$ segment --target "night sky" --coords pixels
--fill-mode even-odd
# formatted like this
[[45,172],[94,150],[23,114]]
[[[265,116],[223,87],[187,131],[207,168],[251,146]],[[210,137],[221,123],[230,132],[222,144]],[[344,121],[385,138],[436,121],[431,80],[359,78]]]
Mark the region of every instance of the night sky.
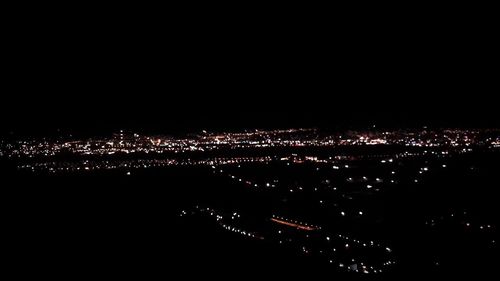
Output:
[[80,131],[104,131],[125,128],[166,132],[205,128],[223,129],[253,127],[280,127],[315,126],[333,128],[340,126],[454,126],[486,127],[499,125],[494,98],[499,89],[495,69],[498,62],[497,46],[486,18],[481,21],[474,20],[452,21],[401,17],[381,22],[348,20],[291,21],[235,16],[211,21],[153,16],[133,17],[129,15],[92,17],[71,14],[58,17],[17,18],[10,20],[3,53],[6,82],[1,114],[1,130],[37,134],[61,129]]

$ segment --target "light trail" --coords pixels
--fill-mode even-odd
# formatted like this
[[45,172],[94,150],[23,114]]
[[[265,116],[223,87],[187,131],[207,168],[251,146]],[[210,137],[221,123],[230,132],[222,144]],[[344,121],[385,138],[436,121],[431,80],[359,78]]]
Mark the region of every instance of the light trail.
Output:
[[301,224],[292,223],[282,220],[274,218],[271,218],[271,221],[288,226],[296,228],[301,230],[310,231],[317,230],[317,228],[308,226],[300,225]]

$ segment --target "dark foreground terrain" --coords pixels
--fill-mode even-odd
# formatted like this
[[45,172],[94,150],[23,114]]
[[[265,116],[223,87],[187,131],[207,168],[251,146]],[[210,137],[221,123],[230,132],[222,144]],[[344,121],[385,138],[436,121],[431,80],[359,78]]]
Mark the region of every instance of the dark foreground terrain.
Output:
[[[298,253],[294,247],[285,247],[267,240],[248,239],[219,227],[202,216],[180,217],[180,212],[199,205],[222,209],[237,209],[247,216],[266,217],[280,208],[275,201],[278,197],[285,210],[296,209],[286,214],[302,214],[302,218],[311,218],[310,222],[320,222],[331,230],[337,228],[351,232],[358,237],[374,237],[392,247],[397,264],[383,274],[366,278],[386,279],[419,275],[430,276],[453,273],[494,274],[499,261],[497,234],[499,208],[498,199],[500,160],[498,153],[482,153],[478,152],[461,156],[448,163],[446,171],[431,175],[419,185],[401,184],[366,203],[377,217],[365,227],[358,227],[328,214],[336,211],[333,206],[320,218],[314,218],[315,209],[307,205],[309,194],[284,199],[279,191],[269,194],[253,192],[214,173],[209,167],[173,167],[132,171],[131,176],[122,170],[71,173],[63,175],[35,174],[18,170],[9,162],[2,163],[2,238],[7,260],[6,266],[21,276],[25,274],[45,274],[67,276],[84,275],[91,276],[169,276],[175,272],[188,276],[200,273],[225,278],[237,278],[251,274],[274,274],[285,276],[322,273],[333,277],[356,278],[360,276],[340,271],[326,262]],[[280,174],[279,167],[269,166],[274,173]]]

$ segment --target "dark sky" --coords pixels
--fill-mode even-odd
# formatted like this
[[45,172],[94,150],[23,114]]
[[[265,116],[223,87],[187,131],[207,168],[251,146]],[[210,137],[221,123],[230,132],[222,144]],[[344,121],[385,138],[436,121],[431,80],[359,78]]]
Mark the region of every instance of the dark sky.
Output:
[[438,126],[499,126],[494,97],[498,92],[498,45],[488,18],[470,18],[463,16],[451,19],[438,15],[431,19],[418,16],[407,18],[403,15],[390,19],[382,17],[340,19],[328,16],[303,18],[297,15],[284,19],[274,13],[265,17],[235,15],[224,17],[190,15],[177,17],[160,13],[137,15],[129,12],[121,14],[60,13],[56,16],[14,17],[8,21],[3,54],[4,86],[1,119],[2,131],[44,132],[60,128],[86,131],[115,129],[120,127],[164,131],[205,128],[219,128],[310,126],[336,127],[334,126],[381,124],[387,126],[433,125]]

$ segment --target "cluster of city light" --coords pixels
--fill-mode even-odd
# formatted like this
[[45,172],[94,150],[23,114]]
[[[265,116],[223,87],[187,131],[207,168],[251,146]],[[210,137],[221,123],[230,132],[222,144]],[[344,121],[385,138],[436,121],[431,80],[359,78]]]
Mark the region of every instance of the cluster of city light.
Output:
[[496,148],[500,147],[500,130],[404,130],[385,132],[362,131],[332,134],[323,133],[313,129],[292,129],[288,130],[252,131],[241,133],[223,133],[213,134],[204,132],[200,134],[181,137],[155,136],[141,136],[137,134],[127,134],[122,131],[108,138],[95,138],[80,140],[59,139],[53,140],[21,140],[14,142],[2,144],[1,153],[10,157],[25,157],[29,158],[42,157],[51,157],[61,154],[91,155],[142,154],[158,154],[203,152],[224,149],[262,149],[274,147],[303,147],[385,145],[398,145],[411,147],[459,149],[469,149],[474,146],[482,146]]
[[100,170],[127,169],[140,169],[157,168],[175,166],[205,166],[222,165],[242,163],[266,163],[273,160],[267,156],[261,157],[234,157],[230,158],[220,157],[204,159],[137,159],[129,160],[125,159],[119,160],[117,159],[113,160],[97,159],[99,160],[64,161],[37,162],[25,164],[19,164],[18,169],[36,172],[48,172],[52,173],[65,172],[93,171]]
[[238,212],[233,212],[229,214],[225,214],[212,208],[208,208],[196,206],[195,205],[194,210],[190,211],[182,210],[179,216],[184,217],[190,215],[202,215],[207,216],[215,220],[220,227],[226,230],[246,237],[251,238],[262,240],[264,239],[264,237],[255,232],[248,231],[234,225],[241,216]]
[[[240,183],[245,185],[249,187],[256,188],[264,187],[267,188],[275,188],[277,184],[277,181],[269,182],[267,182],[263,184],[259,184],[258,182],[243,178],[226,172],[225,170],[214,165],[212,165],[213,172],[218,174],[225,175],[229,178],[236,183]],[[271,162],[271,158],[265,157],[267,158],[263,158],[267,161],[261,161],[267,163]],[[239,162],[236,164],[244,163],[244,162]],[[234,164],[236,163],[228,163],[230,164]],[[238,165],[239,168],[242,165]],[[250,162],[246,162],[245,163],[249,163]]]
[[447,224],[451,224],[460,225],[462,230],[467,233],[468,232],[474,232],[483,236],[483,240],[488,241],[491,245],[495,245],[495,238],[497,235],[497,227],[495,223],[491,222],[478,221],[475,216],[470,215],[470,212],[463,210],[455,210],[442,215],[434,217],[425,221],[425,225],[432,228],[438,227]]
[[[337,177],[345,172],[351,175],[349,182],[343,184],[338,182],[332,183],[330,179],[323,180],[320,186],[316,183],[295,185],[291,186],[277,176],[261,177],[257,180],[249,180],[253,177],[246,172],[255,173],[256,166],[249,163],[247,172],[243,163],[219,165],[212,165],[213,172],[227,177],[236,183],[253,188],[257,191],[275,190],[274,194],[279,194],[285,203],[293,194],[300,198],[300,192],[312,191],[317,192],[320,197],[317,202],[332,214],[337,214],[338,219],[348,222],[358,220],[368,221],[377,219],[377,213],[373,214],[369,208],[362,208],[355,202],[357,197],[362,198],[374,191],[384,190],[400,182],[409,182],[413,176],[420,181],[424,180],[427,173],[449,167],[445,161],[454,154],[430,153],[430,151],[419,153],[402,153],[378,155],[372,157],[368,155],[356,156],[324,156],[320,157],[291,155],[287,157],[270,157],[274,160],[258,166],[262,168],[269,167],[272,171],[277,163],[292,163],[296,166],[315,170],[319,177],[323,176],[322,171],[330,170],[333,177]],[[384,267],[393,265],[395,261],[386,261],[380,266],[372,268],[362,264],[359,268],[352,268],[343,262],[346,270],[361,272],[381,272]],[[378,175],[373,173],[367,174],[362,173],[370,170],[359,170],[359,166],[366,162],[378,165],[383,169]],[[292,220],[288,222],[293,226],[302,226],[306,228],[312,227],[303,222]],[[357,240],[351,242],[350,245],[356,245],[361,247],[366,244]],[[305,254],[310,254],[312,250],[306,247],[300,251]],[[280,245],[288,240],[279,240]],[[358,189],[359,184],[366,190]],[[430,159],[436,159],[430,163],[426,163]],[[262,174],[269,175],[269,171]],[[337,261],[333,257],[331,261]],[[336,165],[330,166],[331,162]],[[305,202],[303,204],[311,205]]]
[[[368,274],[371,273],[381,273],[388,269],[387,267],[397,264],[391,256],[392,249],[383,246],[379,243],[372,241],[363,241],[341,234],[333,235],[317,230],[313,230],[306,228],[298,228],[293,224],[284,224],[285,226],[304,231],[308,233],[312,231],[317,232],[313,234],[304,234],[300,237],[303,239],[295,238],[285,238],[292,235],[281,229],[277,231],[279,244],[290,245],[310,240],[314,240],[318,242],[322,242],[320,248],[307,246],[296,245],[300,252],[306,255],[318,254],[324,258],[330,264],[337,263],[339,269],[349,272],[362,273]],[[372,251],[378,256],[379,263],[363,261],[363,257],[358,254],[354,254],[353,248],[357,248]]]
[[[192,216],[204,216],[209,218],[215,222],[222,228],[233,233],[249,238],[253,239],[274,241],[281,245],[299,250],[299,252],[305,255],[318,255],[324,259],[326,263],[332,264],[336,262],[336,268],[341,271],[357,273],[374,274],[385,272],[388,268],[396,263],[392,255],[392,249],[372,240],[370,241],[364,241],[340,234],[335,235],[325,232],[321,226],[316,225],[301,221],[286,218],[282,216],[274,215],[268,220],[272,223],[270,226],[271,230],[264,230],[266,226],[260,231],[248,231],[242,221],[240,212],[229,211],[223,212],[212,208],[196,206],[191,210],[183,210],[180,214],[181,217]],[[354,248],[364,249],[372,251],[378,262],[373,262],[363,261],[363,257],[354,251]],[[307,246],[312,242],[318,245],[315,247]],[[265,225],[264,221],[261,225]]]
[[[288,157],[272,157],[266,162],[259,166],[262,169],[274,169],[276,163],[283,163],[299,166],[304,164],[304,169],[312,169],[318,173],[318,177],[322,177],[329,168],[329,163],[336,163],[330,168],[333,179],[338,178],[346,171],[350,176],[345,178],[345,182],[333,182],[328,178],[322,180],[320,184],[312,182],[308,183],[291,185],[286,183],[286,179],[282,182],[278,176],[265,177],[254,180],[247,172],[255,173],[255,165],[249,163],[249,171],[243,163],[231,163],[211,166],[213,173],[226,177],[235,184],[255,189],[257,191],[275,190],[286,201],[292,196],[300,197],[302,192],[314,192],[323,197],[317,201],[322,208],[335,208],[337,215],[346,219],[368,218],[372,215],[370,210],[346,206],[347,201],[352,201],[355,207],[356,197],[363,198],[378,191],[387,190],[391,187],[395,187],[397,183],[403,182],[418,183],[425,179],[423,173],[428,173],[433,169],[430,164],[421,167],[416,170],[412,169],[413,164],[406,168],[406,162],[411,163],[425,162],[419,157],[424,155],[431,156],[440,160],[431,165],[442,168],[448,167],[441,158],[441,154],[436,155],[432,154],[399,153],[395,155],[376,155],[372,157],[365,155],[357,157],[349,156],[328,156],[323,158],[326,162],[322,161],[320,157],[306,156],[301,157],[294,154]],[[358,166],[364,163],[377,163],[385,169],[378,174],[363,175]],[[262,174],[269,175],[269,170]],[[445,157],[451,157],[447,153]],[[275,163],[271,166],[266,165]],[[304,159],[299,161],[296,159]]]

